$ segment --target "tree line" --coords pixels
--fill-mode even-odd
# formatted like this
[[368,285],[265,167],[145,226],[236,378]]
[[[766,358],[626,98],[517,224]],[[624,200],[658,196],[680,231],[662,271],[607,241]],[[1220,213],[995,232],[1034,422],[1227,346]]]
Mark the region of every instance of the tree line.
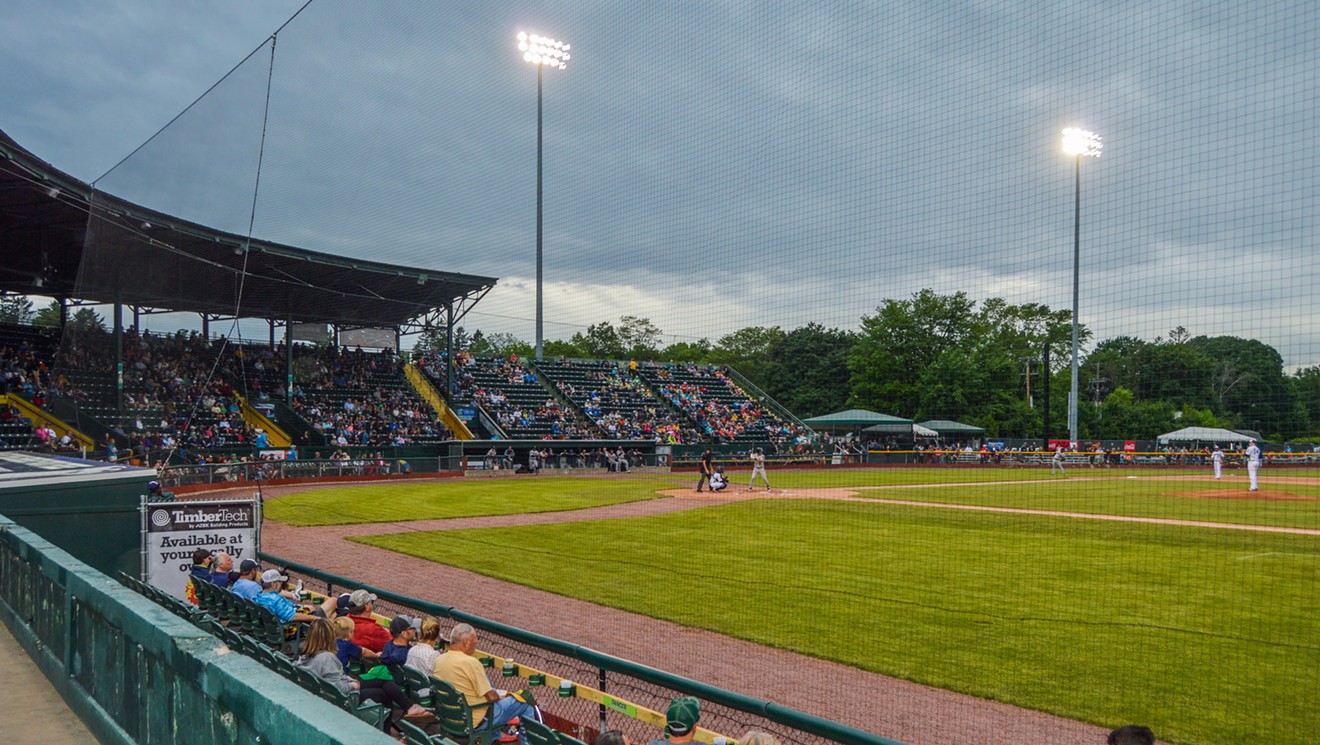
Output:
[[[927,288],[907,298],[885,300],[852,331],[812,323],[789,331],[778,326],[749,326],[718,338],[663,343],[664,333],[649,319],[632,316],[594,324],[568,338],[544,342],[545,356],[730,365],[799,417],[806,418],[849,408],[863,408],[918,420],[949,419],[977,425],[996,437],[1067,437],[1066,414],[1070,380],[1071,312],[1037,304],[1014,305],[998,297],[977,302],[961,292],[943,295]],[[1258,340],[1227,336],[1194,336],[1181,326],[1154,341],[1119,335],[1090,346],[1091,332],[1080,328],[1079,433],[1083,439],[1147,439],[1188,425],[1256,430],[1272,440],[1308,438],[1320,424],[1320,366],[1286,374],[1280,353]],[[460,330],[455,330],[457,347],[477,356],[531,355],[533,346],[511,334]],[[417,345],[420,350],[443,348],[443,329],[424,335]],[[1047,376],[1051,414],[1050,432],[1045,432],[1044,411]],[[1044,364],[1046,346],[1050,350],[1048,370]]]

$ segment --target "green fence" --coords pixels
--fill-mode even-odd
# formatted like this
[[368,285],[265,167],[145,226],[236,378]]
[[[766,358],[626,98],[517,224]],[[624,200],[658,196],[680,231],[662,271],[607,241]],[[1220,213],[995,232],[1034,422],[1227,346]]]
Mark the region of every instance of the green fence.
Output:
[[[467,623],[484,633],[479,644],[483,651],[516,660],[522,664],[608,692],[623,701],[664,712],[669,700],[680,695],[694,695],[703,701],[701,726],[734,738],[751,728],[770,732],[787,744],[844,743],[851,745],[904,745],[895,741],[779,704],[746,696],[606,654],[582,646],[492,621],[458,609],[395,593],[261,552],[264,564],[285,567],[293,575],[301,575],[308,587],[331,593],[364,587],[379,596],[378,614],[420,613]],[[659,736],[659,731],[629,717],[626,713],[580,700],[567,701],[544,696],[541,701],[552,701],[550,711],[594,731],[612,728],[623,729],[636,744]],[[499,685],[511,691],[530,683],[526,679],[516,678]]]
[[233,743],[267,743],[293,745],[367,743],[387,745],[396,741],[347,713],[325,703],[248,658],[231,652],[219,641],[6,518],[0,516],[0,618],[69,705],[102,743],[169,743],[207,745]]

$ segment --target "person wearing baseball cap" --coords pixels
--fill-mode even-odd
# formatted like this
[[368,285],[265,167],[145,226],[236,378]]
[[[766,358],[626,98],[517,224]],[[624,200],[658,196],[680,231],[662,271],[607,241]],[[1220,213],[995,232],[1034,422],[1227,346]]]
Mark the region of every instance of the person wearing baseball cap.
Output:
[[261,568],[259,563],[251,559],[245,559],[240,562],[238,570],[238,577],[234,582],[231,588],[232,593],[247,600],[254,600],[261,592],[262,588],[258,581]]
[[665,737],[653,740],[649,745],[679,745],[683,743],[691,743],[695,741],[696,725],[700,717],[700,703],[698,699],[689,696],[675,699],[670,703],[666,715]]
[[351,592],[348,618],[356,625],[352,641],[364,649],[378,655],[383,651],[385,645],[393,639],[393,635],[374,618],[375,603],[378,599],[376,595],[364,589],[359,589]]
[[331,597],[326,598],[319,607],[313,608],[308,612],[304,612],[280,592],[289,578],[278,569],[268,569],[261,574],[262,592],[252,601],[272,612],[283,623],[309,622],[317,618],[332,618],[338,599]]
[[390,623],[389,628],[392,639],[384,645],[380,657],[380,663],[392,667],[405,665],[411,648],[421,629],[421,623],[419,619],[404,615],[400,615],[393,618]]

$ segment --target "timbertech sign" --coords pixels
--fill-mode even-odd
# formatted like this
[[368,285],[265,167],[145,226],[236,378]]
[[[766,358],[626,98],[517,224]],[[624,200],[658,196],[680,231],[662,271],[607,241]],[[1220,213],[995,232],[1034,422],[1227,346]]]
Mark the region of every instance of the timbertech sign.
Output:
[[147,582],[177,597],[184,598],[195,549],[202,548],[212,553],[223,551],[232,557],[235,567],[245,558],[254,558],[258,548],[259,507],[255,499],[227,501],[151,503],[144,505],[143,558],[143,576]]

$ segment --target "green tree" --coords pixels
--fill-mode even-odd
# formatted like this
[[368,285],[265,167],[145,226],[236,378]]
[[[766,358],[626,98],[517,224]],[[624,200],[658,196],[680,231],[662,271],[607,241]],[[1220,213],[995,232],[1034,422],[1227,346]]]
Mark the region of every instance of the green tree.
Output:
[[732,366],[756,385],[763,388],[773,384],[769,370],[771,363],[771,348],[785,337],[785,332],[779,327],[752,326],[743,328],[720,338],[715,347],[707,357],[707,361]]
[[609,321],[590,325],[585,334],[579,332],[574,334],[569,340],[572,345],[581,351],[583,357],[620,359],[626,356],[626,349],[618,331]]
[[694,342],[676,342],[667,346],[659,352],[658,359],[675,362],[706,362],[711,360],[713,346],[709,339],[702,338]]
[[24,295],[0,294],[0,323],[19,325],[25,325],[30,323],[35,315],[31,300]]
[[662,331],[648,319],[627,315],[620,318],[617,334],[623,353],[620,357],[626,357],[630,359],[651,360],[657,359],[659,355],[658,347],[661,341]]
[[94,331],[108,334],[109,330],[103,318],[90,308],[84,307],[79,309],[70,316],[68,323],[68,330],[77,333],[84,333]]
[[[799,417],[810,417],[845,409],[850,391],[847,377],[843,373],[856,338],[851,332],[825,328],[818,324],[812,323],[785,334],[776,327],[770,336],[776,337],[765,351],[765,384],[759,386],[780,404]],[[734,365],[745,375],[742,366]]]
[[57,300],[53,300],[48,305],[37,311],[31,322],[35,326],[46,328],[59,328],[60,322],[60,305]]

